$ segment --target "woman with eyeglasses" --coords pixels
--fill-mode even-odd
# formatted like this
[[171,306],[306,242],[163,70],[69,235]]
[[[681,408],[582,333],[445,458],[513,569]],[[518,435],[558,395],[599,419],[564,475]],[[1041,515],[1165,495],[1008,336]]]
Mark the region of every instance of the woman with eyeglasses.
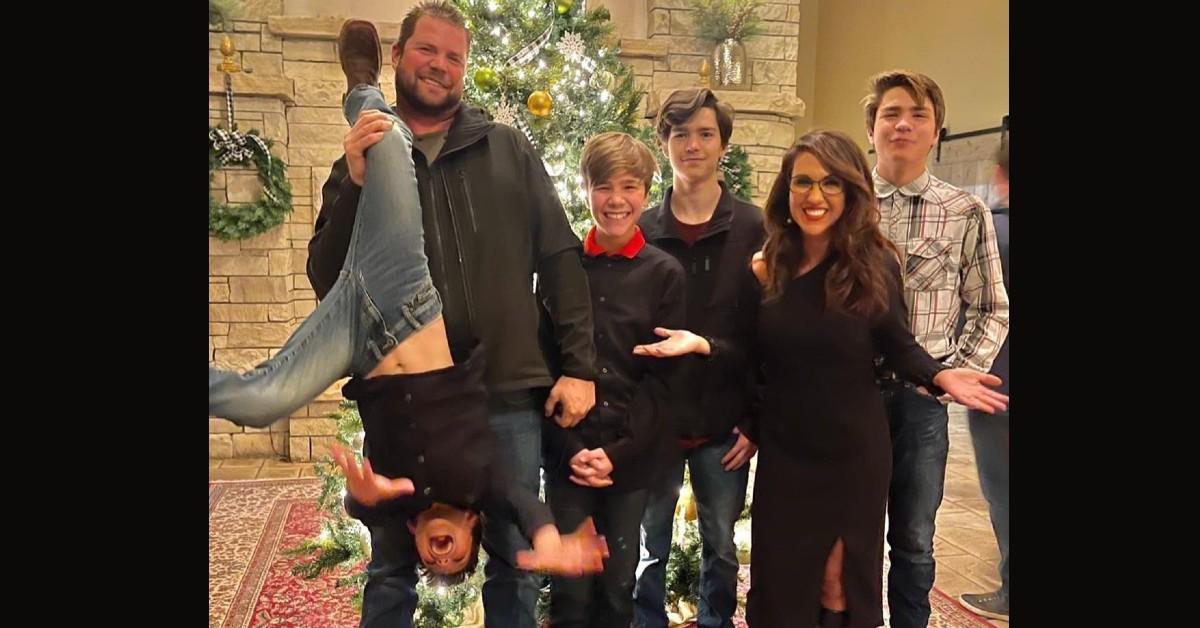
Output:
[[896,248],[882,235],[870,169],[860,148],[844,133],[818,130],[802,137],[786,154],[765,206],[766,244],[752,265],[765,290],[760,312],[757,348],[767,381],[760,419],[760,450],[752,510],[753,553],[747,618],[751,626],[850,626],[867,628],[882,625],[882,572],[885,510],[892,466],[889,427],[875,372],[877,355],[902,377],[972,408],[991,413],[1005,408],[1009,398],[987,387],[1000,385],[998,377],[966,369],[951,369],[932,359],[915,341],[910,331]]

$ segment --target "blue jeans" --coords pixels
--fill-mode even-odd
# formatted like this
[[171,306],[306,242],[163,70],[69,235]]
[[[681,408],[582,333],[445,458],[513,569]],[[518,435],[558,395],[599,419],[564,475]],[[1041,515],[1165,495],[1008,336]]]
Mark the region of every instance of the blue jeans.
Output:
[[[536,607],[541,579],[531,572],[516,569],[515,556],[518,551],[530,549],[531,545],[512,518],[489,514],[484,529],[483,543],[488,555],[485,571],[486,580],[482,590],[486,628],[537,628]],[[525,390],[525,398],[515,401],[492,403],[503,407],[493,407],[489,421],[516,481],[533,495],[539,495],[542,442],[541,423],[544,419],[538,395]]]
[[668,624],[665,608],[666,569],[672,538],[674,513],[683,481],[684,462],[688,465],[693,493],[697,505],[700,536],[702,540],[699,614],[698,623],[701,628],[730,628],[737,603],[736,593],[738,565],[734,535],[734,524],[744,508],[749,470],[749,463],[732,472],[726,472],[720,461],[736,441],[737,435],[732,434],[726,439],[716,439],[686,451],[676,464],[663,471],[661,484],[651,489],[642,523],[642,544],[635,591],[635,627],[640,628],[665,628]]
[[[369,525],[372,555],[368,568],[368,581],[364,590],[361,628],[410,627],[416,602],[415,587],[415,550],[404,517],[396,517],[383,526]],[[536,574],[515,569],[515,556],[518,551],[530,548],[530,544],[512,519],[485,511],[486,519],[482,544],[488,555],[485,568],[486,581],[482,590],[487,628],[536,628],[535,608],[539,591],[539,582]],[[516,401],[494,401],[488,422],[499,439],[499,447],[517,482],[537,496],[540,480],[542,415],[533,393],[509,393],[509,397],[523,397]]]
[[1007,600],[1009,592],[1009,467],[1010,417],[1009,412],[1001,412],[991,415],[978,411],[968,410],[969,425],[982,492],[989,505],[989,513],[1001,556],[999,568],[1002,584],[1001,593]]
[[407,529],[405,517],[396,517],[387,526],[369,526],[371,541],[371,558],[367,567],[368,579],[364,591],[360,628],[411,628],[418,600],[416,592],[417,576],[416,568],[418,557],[412,533]]
[[[367,173],[359,201],[351,241],[342,270],[332,289],[273,357],[245,373],[209,368],[209,413],[245,426],[264,427],[306,405],[337,380],[351,374],[365,375],[408,336],[438,318],[443,310],[440,297],[432,283],[424,250],[422,217],[411,150],[412,133],[400,119],[383,140],[366,150]],[[343,110],[351,124],[365,108],[391,112],[379,88],[360,85],[349,93]]]
[[887,539],[890,546],[891,567],[888,576],[888,599],[892,628],[923,628],[927,626],[930,613],[929,593],[935,580],[935,564],[933,552],[936,513],[943,498],[945,471],[949,445],[947,408],[933,397],[920,394],[909,384],[894,384],[884,388],[883,395],[888,414],[892,442],[893,470],[889,494]]

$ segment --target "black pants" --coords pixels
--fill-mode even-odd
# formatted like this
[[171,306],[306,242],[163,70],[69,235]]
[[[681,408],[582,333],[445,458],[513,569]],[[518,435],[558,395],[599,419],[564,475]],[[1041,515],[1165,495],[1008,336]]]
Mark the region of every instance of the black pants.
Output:
[[630,626],[633,616],[633,592],[640,545],[640,526],[647,498],[646,489],[618,493],[610,487],[601,489],[579,486],[556,474],[547,478],[547,499],[561,533],[573,532],[588,516],[593,517],[598,533],[606,537],[610,556],[604,563],[604,571],[598,574],[577,578],[554,577],[552,581],[550,619],[553,628],[610,628]]

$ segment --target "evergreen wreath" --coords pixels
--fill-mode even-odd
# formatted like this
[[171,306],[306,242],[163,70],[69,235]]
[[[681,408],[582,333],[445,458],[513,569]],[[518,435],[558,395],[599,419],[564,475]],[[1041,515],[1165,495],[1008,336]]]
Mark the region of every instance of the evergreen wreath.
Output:
[[[209,234],[221,240],[243,239],[260,234],[283,223],[293,209],[291,187],[286,175],[286,164],[270,154],[271,140],[260,137],[256,129],[243,134],[235,130],[231,132],[218,128],[209,128]],[[244,166],[253,164],[264,189],[258,201],[246,204],[228,204],[215,201],[211,192],[215,171],[229,165]]]

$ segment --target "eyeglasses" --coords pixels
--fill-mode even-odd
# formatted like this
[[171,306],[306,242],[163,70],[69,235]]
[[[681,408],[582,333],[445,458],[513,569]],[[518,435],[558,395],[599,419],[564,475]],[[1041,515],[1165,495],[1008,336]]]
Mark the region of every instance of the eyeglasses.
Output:
[[[819,187],[823,195],[830,196],[836,196],[844,193],[844,183],[840,178],[833,176],[828,176],[816,183]],[[800,176],[791,180],[791,192],[801,195],[808,195],[813,188],[814,182],[811,178]]]

